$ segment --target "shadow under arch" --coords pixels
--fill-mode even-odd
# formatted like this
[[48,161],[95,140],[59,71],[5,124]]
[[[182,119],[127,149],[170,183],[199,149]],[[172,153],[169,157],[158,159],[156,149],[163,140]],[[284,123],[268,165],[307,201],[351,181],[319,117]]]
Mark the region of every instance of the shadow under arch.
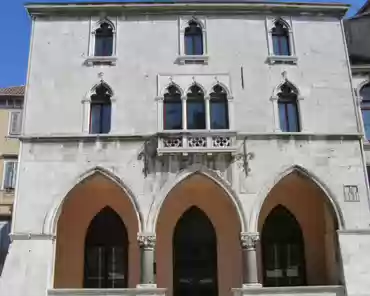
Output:
[[99,166],[96,166],[83,173],[76,178],[71,185],[68,190],[68,191],[61,195],[59,199],[55,201],[50,209],[47,213],[44,219],[43,228],[43,233],[48,234],[56,235],[57,229],[58,220],[62,211],[63,205],[71,192],[78,186],[90,178],[94,175],[100,175],[106,178],[111,181],[118,186],[129,199],[134,209],[137,216],[138,226],[139,231],[142,231],[143,220],[141,212],[137,201],[133,193],[129,187],[117,176],[115,174],[104,168]]
[[241,232],[245,232],[247,228],[247,223],[241,203],[236,192],[232,189],[231,185],[221,178],[215,171],[211,170],[204,166],[195,164],[179,172],[175,178],[175,179],[169,181],[164,185],[159,193],[154,200],[149,210],[148,218],[145,223],[145,228],[150,232],[155,233],[158,217],[163,204],[166,198],[173,189],[182,182],[193,175],[198,174],[203,176],[211,180],[225,192],[229,198],[233,205],[237,213],[241,228]]
[[335,199],[334,195],[326,185],[316,176],[311,172],[299,165],[292,165],[279,174],[274,179],[269,181],[265,187],[258,193],[257,199],[252,208],[252,211],[250,217],[249,226],[250,232],[258,232],[258,223],[261,210],[262,207],[269,194],[276,185],[287,176],[295,172],[306,178],[314,183],[323,192],[326,197],[325,201],[329,206],[333,213],[337,223],[339,231],[345,229],[345,221],[341,210],[336,198]]
[[105,169],[98,167],[94,167],[79,177],[73,187],[54,208],[53,216],[50,225],[56,235],[56,239],[53,271],[54,277],[52,285],[56,288],[83,288],[85,241],[86,233],[93,218],[104,208],[109,207],[117,213],[127,229],[129,246],[128,254],[128,287],[135,287],[139,283],[140,275],[140,251],[137,243],[137,232],[138,234],[140,221],[138,211],[132,196],[129,192],[123,185],[119,178]]

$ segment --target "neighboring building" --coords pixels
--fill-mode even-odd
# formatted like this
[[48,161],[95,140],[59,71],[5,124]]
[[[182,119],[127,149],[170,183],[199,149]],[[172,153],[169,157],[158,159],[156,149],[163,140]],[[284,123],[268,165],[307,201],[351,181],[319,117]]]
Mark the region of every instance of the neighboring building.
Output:
[[344,22],[349,55],[351,63],[351,67],[353,83],[353,89],[356,99],[356,104],[358,115],[359,124],[365,136],[363,145],[366,157],[368,176],[370,175],[370,92],[370,14],[370,1],[367,1],[355,16],[346,20]]
[[24,92],[24,87],[22,86],[14,87],[0,88],[0,173],[1,177],[0,200],[0,277],[2,271],[5,258],[8,252],[8,248],[10,241],[9,236],[11,225],[11,217],[14,198],[14,194],[16,179],[19,146],[19,142],[17,138],[19,136],[21,129],[21,120]]
[[8,296],[101,295],[236,296],[286,294],[312,296],[367,295],[369,290],[370,211],[361,130],[355,105],[342,20],[349,6],[338,4],[245,2],[225,2],[28,4],[27,9],[32,18],[32,31],[27,89],[22,130],[19,169],[10,248],[0,283],[0,293]]

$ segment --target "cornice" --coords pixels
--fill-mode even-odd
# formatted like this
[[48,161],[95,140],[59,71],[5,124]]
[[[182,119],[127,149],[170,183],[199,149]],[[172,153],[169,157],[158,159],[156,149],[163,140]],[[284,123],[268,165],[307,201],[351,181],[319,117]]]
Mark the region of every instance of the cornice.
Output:
[[108,141],[143,141],[148,140],[154,137],[163,137],[173,135],[180,135],[184,134],[197,136],[201,135],[205,136],[210,135],[224,135],[235,136],[237,140],[251,139],[256,140],[285,139],[307,140],[348,141],[361,139],[363,135],[359,133],[311,133],[305,132],[287,133],[283,132],[261,133],[236,132],[234,131],[188,131],[184,132],[174,131],[168,131],[166,132],[135,134],[58,134],[49,135],[47,134],[30,134],[17,137],[21,142],[53,142],[57,143],[70,142],[95,142],[99,141],[103,142]]
[[225,3],[219,2],[214,3],[210,2],[203,3],[199,2],[167,3],[110,3],[61,3],[57,4],[47,3],[29,3],[25,5],[28,12],[31,16],[48,15],[68,16],[71,15],[84,15],[101,14],[102,11],[110,15],[120,15],[133,13],[158,14],[189,13],[199,12],[213,14],[274,14],[289,13],[287,14],[330,16],[343,17],[349,8],[349,5],[334,3],[310,3],[288,2],[284,3],[268,2],[238,2],[230,3],[225,0]]

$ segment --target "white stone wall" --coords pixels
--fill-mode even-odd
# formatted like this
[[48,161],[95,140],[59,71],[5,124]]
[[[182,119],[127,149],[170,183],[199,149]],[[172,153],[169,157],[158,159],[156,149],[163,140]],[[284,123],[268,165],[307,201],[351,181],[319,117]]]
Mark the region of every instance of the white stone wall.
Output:
[[[81,133],[83,124],[82,101],[92,88],[99,80],[98,73],[104,73],[103,79],[112,87],[116,100],[112,122],[112,132],[121,133],[153,133],[157,131],[157,111],[155,98],[157,94],[157,75],[162,74],[198,74],[207,75],[210,81],[214,81],[215,74],[225,73],[230,76],[230,90],[235,99],[235,129],[240,131],[257,132],[274,132],[273,108],[270,99],[276,86],[282,82],[282,74],[285,70],[288,79],[296,85],[304,98],[301,104],[304,130],[308,132],[327,133],[352,133],[357,132],[340,21],[331,18],[305,17],[292,17],[292,27],[298,60],[297,65],[270,65],[265,62],[268,56],[268,47],[265,16],[250,16],[240,17],[224,16],[206,18],[208,65],[182,65],[174,64],[179,52],[179,21],[177,16],[162,17],[158,16],[137,17],[131,16],[117,20],[117,65],[110,67],[105,66],[88,67],[83,65],[88,52],[90,33],[90,20],[86,18],[66,18],[36,19],[34,26],[29,82],[24,122],[24,133],[29,134],[60,134]],[[244,90],[241,86],[241,67],[244,68]]]
[[[314,134],[354,134],[358,132],[340,21],[333,18],[305,17],[291,17],[298,65],[270,65],[265,62],[268,56],[266,16],[222,16],[206,18],[208,65],[179,65],[175,63],[179,50],[179,21],[177,16],[132,16],[113,19],[117,24],[117,66],[83,66],[88,53],[91,22],[90,18],[38,18],[34,23],[29,76],[23,129],[25,136],[70,135],[83,135],[83,101],[100,78],[98,73],[113,88],[115,100],[112,117],[112,134],[153,134],[158,132],[157,112],[158,76],[202,75],[210,86],[217,75],[226,76],[234,104],[232,119],[236,132],[273,133],[275,129],[271,97],[275,87],[281,83],[284,75],[298,87],[301,96],[300,107],[304,132]],[[365,180],[364,166],[359,141],[352,138],[334,139],[312,136],[279,138],[262,135],[261,139],[251,138],[246,139],[247,150],[255,155],[249,162],[250,171],[246,177],[240,160],[229,164],[216,157],[215,162],[202,160],[182,171],[175,156],[161,167],[160,162],[152,163],[150,173],[145,177],[143,173],[144,163],[138,157],[143,148],[144,141],[103,140],[66,140],[22,142],[13,226],[14,238],[0,284],[0,292],[10,296],[34,296],[45,295],[45,290],[52,287],[54,247],[52,239],[61,205],[68,192],[87,174],[99,168],[120,179],[137,203],[141,215],[141,231],[154,231],[156,213],[169,190],[190,173],[198,170],[210,175],[233,195],[244,221],[243,231],[256,232],[259,210],[267,194],[280,179],[295,168],[304,172],[322,187],[341,221],[341,229],[367,229],[370,221],[368,196]],[[344,201],[343,185],[354,185],[358,188],[360,201],[350,203]],[[363,269],[355,269],[348,263],[344,269],[346,284],[355,277],[359,285],[365,284],[366,278],[355,276]],[[359,251],[348,247],[342,254],[350,256]],[[242,152],[243,141],[239,135],[238,152]],[[244,70],[244,89],[241,83],[241,66]],[[356,290],[349,290],[350,295],[358,295]],[[18,235],[31,233],[30,237]]]

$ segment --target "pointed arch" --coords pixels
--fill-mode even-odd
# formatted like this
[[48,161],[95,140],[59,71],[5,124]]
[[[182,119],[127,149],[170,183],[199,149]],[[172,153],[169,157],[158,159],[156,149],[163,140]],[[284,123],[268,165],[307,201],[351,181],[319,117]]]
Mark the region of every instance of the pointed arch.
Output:
[[159,214],[163,204],[166,198],[171,191],[175,187],[186,179],[192,176],[192,175],[199,174],[208,178],[214,182],[225,191],[227,195],[232,203],[237,213],[240,223],[241,231],[245,232],[247,228],[247,225],[242,206],[237,194],[232,188],[233,187],[220,177],[215,171],[211,170],[206,167],[201,165],[195,164],[179,172],[174,179],[169,181],[164,185],[159,193],[153,201],[150,207],[148,216],[145,222],[145,227],[148,232],[155,232],[156,227]]
[[332,211],[337,223],[337,225],[340,230],[345,229],[345,223],[343,215],[339,205],[335,196],[325,184],[314,174],[300,165],[292,165],[284,170],[276,176],[271,180],[267,182],[266,186],[258,193],[257,199],[252,208],[249,224],[250,228],[250,232],[258,232],[258,224],[260,212],[263,205],[269,194],[274,187],[285,177],[289,175],[294,172],[296,172],[310,180],[319,187],[326,197],[326,201],[329,205]]
[[64,204],[69,194],[77,185],[81,184],[88,179],[94,175],[101,175],[108,179],[114,183],[121,188],[124,193],[129,199],[134,209],[137,216],[138,226],[139,231],[141,231],[143,223],[142,214],[135,196],[130,188],[116,175],[110,171],[100,166],[96,166],[79,175],[72,183],[69,190],[66,192],[55,202],[47,213],[44,219],[43,232],[47,234],[56,235],[57,229],[58,220],[62,210]]
[[118,215],[127,229],[129,254],[128,261],[128,287],[134,287],[138,283],[140,274],[138,269],[139,263],[139,247],[137,243],[137,235],[141,230],[141,220],[137,205],[131,193],[121,180],[110,171],[106,169],[98,167],[94,167],[85,173],[79,176],[72,185],[72,189],[56,203],[50,214],[49,223],[50,230],[56,236],[55,253],[55,262],[53,267],[54,283],[54,288],[82,288],[84,273],[84,261],[85,239],[89,226],[94,217],[104,208],[109,207],[113,209]]
[[193,82],[185,88],[185,94],[187,95],[192,93],[192,88],[194,87],[198,87],[201,91],[204,97],[207,93],[207,92],[203,85],[202,85],[199,83],[195,81]]
[[96,31],[101,25],[105,23],[109,25],[113,30],[114,34],[116,31],[116,27],[115,25],[109,18],[105,17],[95,22],[95,24],[93,30]]
[[289,79],[285,78],[279,84],[274,87],[272,95],[273,98],[278,98],[278,94],[281,92],[281,88],[286,84],[288,84],[289,88],[290,86],[294,92],[297,96],[298,99],[301,99],[302,97],[301,92],[298,86],[293,82]]
[[180,85],[172,81],[166,85],[161,90],[159,95],[161,96],[159,97],[164,97],[167,92],[168,94],[168,91],[170,87],[174,87],[179,90],[179,91],[181,95],[181,98],[184,94],[184,90],[180,87]]
[[208,92],[207,93],[208,97],[209,96],[214,92],[214,88],[218,86],[219,86],[223,89],[226,94],[228,99],[232,98],[231,92],[229,88],[223,83],[219,81],[217,81],[213,83],[210,88]]
[[282,24],[284,27],[290,31],[291,30],[291,26],[288,21],[287,21],[282,17],[277,17],[273,19],[272,20],[272,27],[273,27],[278,23]]
[[102,86],[106,88],[111,99],[115,96],[115,94],[112,87],[105,81],[104,80],[100,80],[99,82],[93,85],[93,86],[87,94],[86,96],[89,101],[91,101],[91,96],[95,94],[96,93],[96,89]]

